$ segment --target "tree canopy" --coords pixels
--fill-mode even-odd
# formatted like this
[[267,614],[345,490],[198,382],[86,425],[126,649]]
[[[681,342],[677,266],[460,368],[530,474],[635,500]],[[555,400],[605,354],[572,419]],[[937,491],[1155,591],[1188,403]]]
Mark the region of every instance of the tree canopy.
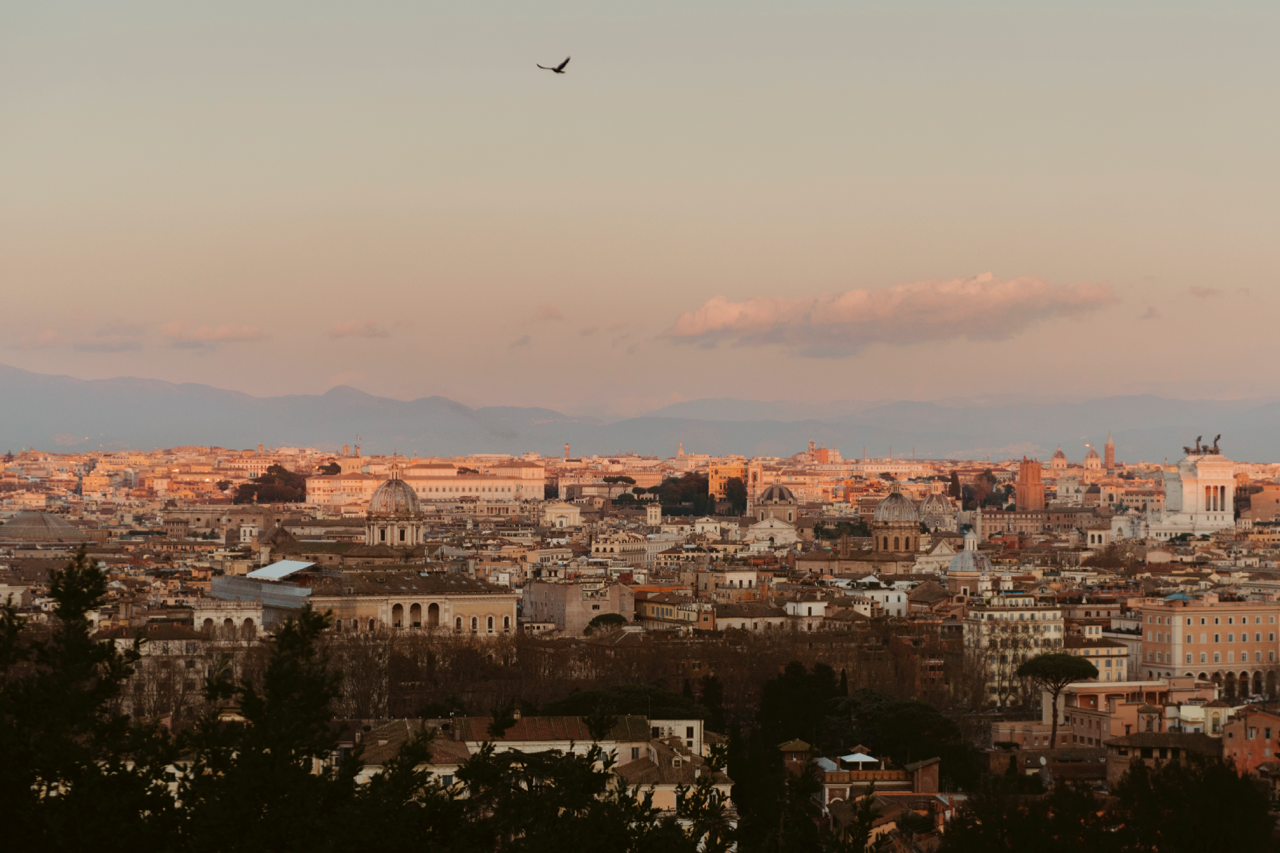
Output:
[[1186,763],[1171,761],[1152,771],[1141,761],[1133,763],[1108,800],[1099,801],[1085,785],[1061,781],[1047,795],[1027,797],[988,787],[971,797],[942,838],[941,853],[981,853],[1030,850],[1069,853],[1085,849],[1094,853],[1226,853],[1244,850],[1274,850],[1271,819],[1267,812],[1267,796],[1247,777],[1243,777],[1222,760],[1191,760]]
[[842,519],[833,525],[827,525],[815,521],[814,528],[814,535],[816,539],[835,540],[847,535],[853,537],[867,537],[871,535],[870,528],[865,519],[858,518],[852,521]]
[[585,716],[600,708],[614,715],[642,715],[658,719],[705,719],[708,715],[707,709],[683,697],[680,693],[649,684],[620,685],[596,690],[576,691],[563,699],[548,703],[540,708],[540,713],[555,716]]
[[709,481],[707,475],[690,472],[676,478],[668,478],[658,485],[650,488],[648,492],[657,495],[666,515],[705,515],[714,511],[714,497],[709,494]]
[[273,464],[269,466],[264,474],[238,487],[233,503],[239,504],[256,503],[297,503],[305,500],[306,480],[304,475],[293,472],[282,466]]
[[590,634],[598,630],[606,630],[621,627],[628,624],[627,619],[620,614],[614,613],[605,613],[597,616],[590,620],[590,621],[584,630],[584,634]]
[[1037,655],[1031,658],[1019,666],[1017,673],[1018,677],[1030,679],[1034,684],[1051,693],[1051,707],[1052,721],[1050,746],[1058,746],[1056,737],[1059,717],[1057,705],[1061,691],[1068,685],[1074,682],[1095,678],[1099,675],[1097,668],[1086,658],[1059,653]]
[[725,484],[725,496],[733,513],[740,516],[745,513],[747,506],[747,489],[744,480],[738,477],[728,478]]

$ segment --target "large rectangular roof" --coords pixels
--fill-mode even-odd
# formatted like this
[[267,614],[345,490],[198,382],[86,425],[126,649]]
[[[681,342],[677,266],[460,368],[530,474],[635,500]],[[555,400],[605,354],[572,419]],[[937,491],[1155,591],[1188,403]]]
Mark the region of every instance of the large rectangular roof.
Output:
[[316,564],[311,562],[288,560],[282,560],[257,570],[247,573],[246,577],[258,580],[279,581],[291,575],[309,568]]

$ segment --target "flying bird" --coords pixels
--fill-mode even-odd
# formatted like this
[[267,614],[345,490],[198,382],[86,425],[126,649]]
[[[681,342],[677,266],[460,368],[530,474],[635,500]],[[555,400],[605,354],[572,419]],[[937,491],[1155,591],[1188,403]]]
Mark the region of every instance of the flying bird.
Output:
[[550,70],[557,74],[562,74],[566,72],[564,70],[571,58],[567,57],[564,61],[557,66],[553,67],[543,66],[537,63],[537,67],[544,70]]

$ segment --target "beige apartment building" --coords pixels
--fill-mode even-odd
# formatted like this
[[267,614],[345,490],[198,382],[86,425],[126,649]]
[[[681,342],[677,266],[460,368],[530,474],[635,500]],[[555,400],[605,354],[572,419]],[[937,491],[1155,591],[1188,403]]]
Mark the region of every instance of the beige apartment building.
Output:
[[1139,675],[1148,679],[1192,676],[1219,684],[1227,696],[1259,694],[1275,695],[1276,679],[1280,601],[1225,601],[1213,593],[1197,598],[1177,593],[1162,599],[1144,599],[1139,610],[1142,622],[1143,646]]

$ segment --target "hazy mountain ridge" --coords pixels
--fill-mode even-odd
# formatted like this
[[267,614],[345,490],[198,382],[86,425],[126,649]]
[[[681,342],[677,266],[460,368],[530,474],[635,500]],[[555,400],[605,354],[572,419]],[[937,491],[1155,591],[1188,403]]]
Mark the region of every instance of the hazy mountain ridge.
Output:
[[1222,432],[1224,450],[1235,459],[1263,461],[1280,458],[1280,403],[1269,401],[1188,401],[1145,395],[1102,398],[1080,402],[1007,402],[833,401],[815,404],[749,401],[727,398],[687,401],[642,416],[608,422],[537,407],[494,406],[474,409],[439,395],[401,402],[340,385],[321,395],[261,397],[200,384],[129,378],[90,380],[41,374],[0,365],[0,451],[29,446],[55,451],[83,450],[100,445],[118,449],[210,444],[234,447],[297,445],[336,449],[361,435],[366,451],[448,456],[473,452],[562,452],[566,442],[575,454],[636,452],[672,455],[681,441],[689,453],[789,455],[803,449],[809,440],[841,450],[847,456],[889,454],[921,457],[998,458],[1025,453],[1046,458],[1059,443],[1072,461],[1083,458],[1086,442],[1100,446],[1111,429],[1120,460],[1178,458],[1182,445]]

